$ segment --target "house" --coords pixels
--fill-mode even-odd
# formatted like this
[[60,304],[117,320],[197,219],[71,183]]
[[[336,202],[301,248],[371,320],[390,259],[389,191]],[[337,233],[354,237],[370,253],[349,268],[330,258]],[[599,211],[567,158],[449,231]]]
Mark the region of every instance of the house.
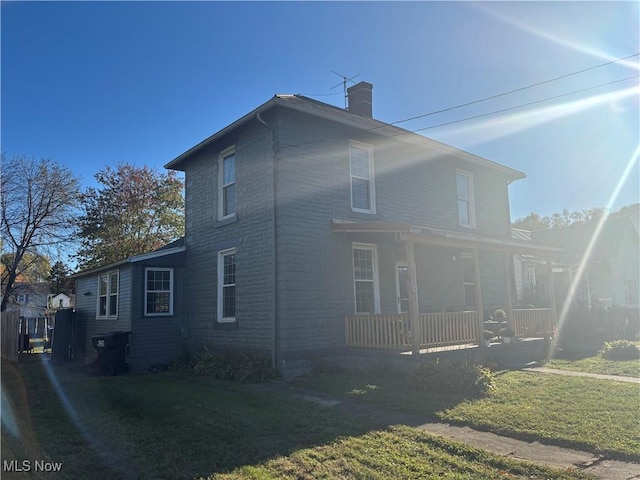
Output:
[[[216,349],[268,356],[286,377],[306,371],[315,359],[341,358],[359,349],[383,349],[415,354],[434,346],[480,344],[484,319],[497,307],[511,311],[514,301],[512,256],[517,253],[548,258],[558,248],[541,246],[511,237],[508,186],[526,174],[372,118],[372,84],[361,82],[348,89],[348,109],[342,109],[299,95],[277,95],[169,162],[165,167],[186,173],[186,231],[182,318],[173,315],[175,333],[185,326],[185,338],[192,347],[204,344]],[[555,312],[553,303],[533,312],[519,311],[513,318],[519,333],[549,333]],[[120,328],[134,328],[143,315],[130,323],[113,322]],[[89,283],[95,296],[99,279],[95,277]],[[124,273],[119,273],[120,291],[124,292]],[[110,268],[100,272],[108,285]],[[132,305],[142,314],[142,306],[134,300]],[[124,298],[120,298],[120,315],[123,311]],[[137,279],[139,293],[143,276]],[[81,300],[83,287],[77,288]]]
[[164,247],[151,253],[134,256],[112,264],[74,275],[76,286],[76,309],[75,318],[76,358],[83,358],[88,362],[96,358],[97,353],[92,344],[92,337],[101,333],[117,331],[129,332],[128,362],[133,370],[143,371],[156,364],[167,364],[179,356],[185,343],[186,319],[185,276],[185,246],[182,238]]
[[55,310],[63,308],[72,308],[74,305],[72,298],[63,293],[59,293],[56,295],[52,294],[48,295],[47,302],[47,309],[55,311]]
[[[635,208],[622,214],[613,214],[607,217],[600,226],[598,220],[569,226],[531,232],[532,239],[539,243],[559,247],[563,250],[554,256],[558,264],[555,276],[556,296],[589,307],[598,306],[607,307],[614,306],[637,310],[640,306],[640,252],[639,209]],[[569,293],[570,286],[577,277],[579,281],[572,297]]]
[[47,298],[50,292],[50,285],[46,282],[16,282],[13,289],[13,293],[9,301],[8,309],[20,310],[20,316],[24,318],[39,318],[45,315],[47,307]]

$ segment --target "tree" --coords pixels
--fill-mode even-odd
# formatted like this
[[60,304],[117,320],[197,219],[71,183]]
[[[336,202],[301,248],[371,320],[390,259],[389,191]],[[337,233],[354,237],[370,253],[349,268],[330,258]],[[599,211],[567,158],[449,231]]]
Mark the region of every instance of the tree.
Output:
[[73,213],[78,201],[79,189],[79,181],[70,170],[46,158],[40,159],[24,156],[13,156],[10,160],[1,155],[2,177],[0,184],[0,214],[3,261],[2,282],[3,289],[0,310],[6,310],[8,300],[14,289],[16,280],[28,267],[47,254],[55,246],[67,242],[74,237],[76,229],[73,219]]
[[[26,252],[19,264],[17,270],[16,282],[24,282],[33,283],[45,281],[51,268],[50,259],[46,256],[40,255],[36,255]],[[14,253],[5,253],[0,257],[2,276],[2,284],[4,285],[8,274],[9,268],[14,262]]]
[[560,213],[555,213],[550,216],[541,217],[537,214],[533,212],[527,216],[516,220],[512,224],[513,227],[532,231],[553,228],[564,227],[580,223],[584,223],[601,218],[605,212],[605,208],[595,208],[591,209],[578,211],[570,211],[565,209]]
[[183,181],[177,177],[176,172],[161,173],[146,166],[136,167],[129,164],[118,164],[115,170],[110,167],[98,172],[95,177],[101,187],[88,189],[81,195],[83,214],[79,217],[80,239],[80,248],[78,254],[79,265],[82,269],[93,268],[115,262],[131,256],[150,252],[184,235],[184,216]]
[[71,272],[62,261],[57,261],[50,270],[47,280],[49,282],[51,290],[54,294],[63,293],[67,295],[71,293],[73,289],[73,282],[70,278]]

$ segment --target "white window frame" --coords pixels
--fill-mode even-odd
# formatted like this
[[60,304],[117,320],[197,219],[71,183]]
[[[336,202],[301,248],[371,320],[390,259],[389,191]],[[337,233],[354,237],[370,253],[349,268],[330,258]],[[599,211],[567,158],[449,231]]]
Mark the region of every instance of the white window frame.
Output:
[[[378,262],[377,245],[375,244],[359,243],[352,243],[352,267],[354,296],[354,310],[356,314],[376,314],[380,313],[379,275],[378,274]],[[373,278],[370,280],[356,279],[355,270],[355,250],[368,250],[372,252],[373,272]],[[369,281],[373,283],[374,307],[374,312],[358,312],[357,307],[357,291],[356,286],[358,282],[362,282],[365,281]]]
[[634,279],[628,279],[624,281],[625,304],[629,305],[633,305],[638,304],[637,292],[637,288],[638,282]]
[[[218,219],[222,220],[234,217],[237,211],[237,163],[235,155],[235,145],[223,151],[219,154],[218,169],[218,182],[219,186],[218,199]],[[231,156],[234,156],[234,177],[232,182],[224,183],[224,160]],[[226,189],[233,186],[234,188],[234,210],[225,215],[225,198],[224,194]]]
[[[103,319],[114,319],[118,317],[119,303],[119,270],[105,272],[98,275],[97,303],[96,308],[96,318]],[[111,277],[115,274],[117,288],[115,293],[111,291]],[[100,288],[102,280],[106,276],[106,294],[102,296]],[[102,297],[105,297],[105,313],[101,315],[100,302]],[[116,296],[115,308],[115,312],[111,312],[110,305],[111,305],[111,296]]]
[[18,293],[20,294],[16,294],[16,302],[19,304],[27,304],[28,295],[23,293]]
[[[465,307],[471,306],[475,311],[477,304],[478,300],[476,297],[476,271],[475,273],[476,266],[474,258],[473,253],[469,252],[462,252],[460,256],[462,264],[462,269],[463,291]],[[464,263],[471,260],[472,264],[473,277],[470,282],[465,278]],[[466,291],[466,286],[473,286],[474,305],[467,304]]]
[[[161,267],[146,267],[144,270],[145,281],[144,300],[144,316],[172,316],[173,314],[174,281],[174,272],[173,268]],[[169,312],[148,312],[148,295],[155,293],[166,293],[167,291],[169,295]],[[149,290],[148,279],[148,271],[156,271],[169,272],[169,290]]]
[[[371,145],[360,143],[361,142],[349,141],[349,157],[350,179],[350,189],[351,207],[352,211],[356,212],[372,214],[376,214],[376,207],[374,159],[373,148]],[[365,209],[354,206],[354,196],[353,183],[354,179],[365,180],[369,182],[369,201],[370,209]],[[352,147],[367,151],[368,156],[369,178],[366,178],[358,175],[354,175],[352,157]]]
[[[466,228],[476,228],[476,214],[475,197],[474,176],[473,172],[457,169],[456,172],[456,192],[457,196],[456,209],[459,225]],[[469,198],[462,197],[458,188],[458,177],[465,177],[467,183],[468,195]],[[468,211],[469,223],[464,223],[460,215],[460,202],[466,202]]]
[[[232,286],[237,288],[237,282],[235,270],[234,271],[234,284],[224,284],[224,257],[231,255],[235,256],[237,252],[236,248],[229,248],[218,252],[217,273],[217,321],[220,323],[232,323],[236,321],[236,316],[230,317],[224,317],[224,288]],[[234,314],[237,306],[237,289],[234,298]],[[237,263],[234,260],[234,268]]]

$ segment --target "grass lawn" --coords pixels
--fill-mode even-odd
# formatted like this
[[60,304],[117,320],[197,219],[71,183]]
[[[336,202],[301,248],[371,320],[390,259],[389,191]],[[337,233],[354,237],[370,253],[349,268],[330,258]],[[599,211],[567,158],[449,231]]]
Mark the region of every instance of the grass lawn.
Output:
[[401,426],[376,427],[289,396],[258,392],[239,385],[176,374],[128,375],[107,378],[87,376],[77,369],[66,366],[52,367],[49,372],[33,355],[33,361],[19,364],[2,363],[2,461],[43,460],[62,463],[61,473],[3,473],[2,478],[77,478],[134,479],[241,478],[405,478],[500,479],[506,478],[561,479],[586,478],[581,473],[548,469],[510,460]]
[[345,370],[306,378],[300,384],[306,387],[317,389],[337,396],[353,398],[392,408],[433,417],[519,438],[604,453],[614,458],[638,460],[640,456],[640,432],[637,415],[640,410],[640,392],[637,385],[601,380],[513,371],[498,372],[496,379],[497,388],[485,398],[467,401],[460,397],[438,394],[435,387],[421,391],[400,375],[376,375]]
[[626,376],[633,377],[640,377],[640,361],[636,360],[619,361],[609,360],[602,357],[598,354],[587,358],[559,358],[550,360],[544,363],[546,367],[560,369],[600,374]]

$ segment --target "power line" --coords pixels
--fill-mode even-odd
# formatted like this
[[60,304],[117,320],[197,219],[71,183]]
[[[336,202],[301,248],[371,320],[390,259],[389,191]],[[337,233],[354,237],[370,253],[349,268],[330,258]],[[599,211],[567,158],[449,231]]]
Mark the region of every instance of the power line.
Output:
[[525,107],[552,100],[598,88],[625,81],[640,77],[640,75],[636,75],[625,78],[578,90],[530,102],[511,107],[506,108],[487,113],[477,115],[447,122],[427,127],[411,130],[411,132],[418,132],[452,124],[501,113],[519,108]]
[[589,71],[598,68],[612,64],[638,56],[640,52],[607,62],[563,75],[557,77],[505,92],[454,106],[439,110],[416,116],[390,123],[390,125],[395,125],[406,122],[445,112],[483,102],[535,87],[553,82],[565,78]]

